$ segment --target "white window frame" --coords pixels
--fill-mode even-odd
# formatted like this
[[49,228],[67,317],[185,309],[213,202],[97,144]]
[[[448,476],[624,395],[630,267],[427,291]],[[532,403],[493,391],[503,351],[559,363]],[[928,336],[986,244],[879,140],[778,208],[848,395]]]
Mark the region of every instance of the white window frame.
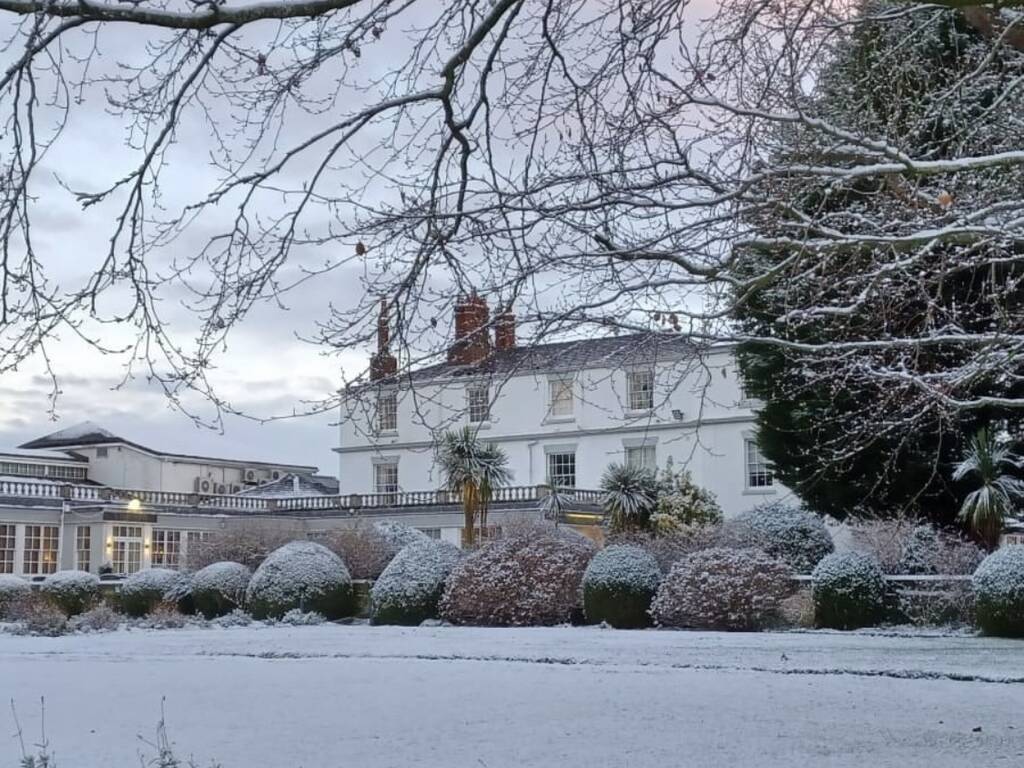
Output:
[[491,419],[491,411],[490,388],[487,383],[475,383],[467,386],[466,391],[467,410],[469,422],[473,424],[489,423]]
[[92,527],[88,525],[78,525],[75,529],[75,567],[79,570],[88,572],[91,571],[92,531]]
[[[576,487],[577,474],[576,455],[576,450],[552,450],[547,452],[545,457],[547,477],[548,481],[560,489]],[[564,480],[571,477],[571,483]],[[571,470],[567,469],[571,464]]]
[[17,545],[17,526],[12,523],[0,523],[0,574],[14,574],[15,572]]
[[654,406],[654,369],[642,369],[630,370],[626,372],[627,410],[631,412],[650,412]]
[[171,529],[153,529],[151,540],[151,567],[160,567],[175,570],[179,569],[182,565],[184,551],[182,545],[182,531]]
[[758,447],[756,439],[747,436],[744,440],[744,458],[745,486],[748,491],[767,492],[774,489],[774,473]]
[[570,377],[557,377],[549,379],[548,386],[548,417],[552,419],[570,419],[574,417],[575,403],[574,380]]
[[656,452],[656,446],[652,443],[648,444],[630,445],[624,447],[624,462],[626,466],[633,467],[637,467],[654,471],[657,467]]
[[[380,461],[373,464],[373,485],[375,494],[390,495],[399,493],[399,465],[397,461]],[[394,475],[387,478],[383,476],[384,471]]]
[[383,390],[377,394],[375,417],[376,431],[380,434],[394,433],[398,432],[398,405],[397,390]]
[[110,542],[110,563],[113,573],[119,575],[129,575],[142,569],[144,540],[143,535],[143,527],[139,525],[116,524],[111,527]]
[[[54,525],[33,524],[24,526],[23,561],[23,574],[28,575],[47,575],[57,572],[59,552],[59,527]],[[47,555],[53,556],[47,560]]]

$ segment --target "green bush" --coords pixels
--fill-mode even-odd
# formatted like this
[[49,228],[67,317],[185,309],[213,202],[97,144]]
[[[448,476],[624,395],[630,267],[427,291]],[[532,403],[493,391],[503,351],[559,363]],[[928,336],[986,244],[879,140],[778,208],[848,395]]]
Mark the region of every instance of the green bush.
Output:
[[1008,545],[987,556],[977,568],[972,579],[975,596],[976,619],[979,626],[986,634],[1011,637],[1024,637],[1024,545]]
[[857,552],[843,552],[828,555],[819,562],[812,573],[812,591],[815,610],[815,622],[817,626],[844,630],[876,625],[884,618],[886,610],[886,582],[881,566],[873,557]]
[[240,563],[228,562],[220,562],[211,564],[199,570],[192,576],[190,593],[195,610],[206,618],[210,619],[226,615],[243,606],[246,592],[252,573],[248,567]]
[[152,568],[129,575],[122,584],[119,597],[121,610],[129,616],[138,617],[147,615],[164,602],[176,602],[173,596],[180,587],[181,582],[187,580],[186,576],[170,569]]
[[29,582],[19,577],[0,573],[0,619],[10,618],[30,597],[32,592]]
[[444,590],[446,579],[461,557],[461,551],[452,544],[427,539],[409,544],[399,551],[374,584],[371,593],[371,623],[413,626],[438,616],[438,604]]
[[738,516],[726,524],[725,536],[727,542],[743,548],[755,548],[784,561],[798,574],[810,573],[822,558],[835,550],[832,538],[820,517],[803,508],[780,502],[769,502],[758,506]]
[[246,594],[246,603],[254,619],[280,618],[293,608],[305,612],[316,612],[331,620],[351,615],[353,608],[351,579],[345,564],[338,556],[322,545],[307,541],[295,541],[284,545],[270,554],[257,569],[250,580]]
[[67,616],[75,616],[88,610],[99,601],[100,583],[96,575],[76,570],[67,570],[57,572],[47,577],[40,587],[40,592],[49,602],[60,610]]
[[652,554],[637,546],[621,545],[612,545],[598,552],[591,560],[584,573],[582,582],[584,611],[587,621],[591,623],[605,622],[616,628],[638,628],[650,625],[648,610],[661,581],[662,575],[657,561]]

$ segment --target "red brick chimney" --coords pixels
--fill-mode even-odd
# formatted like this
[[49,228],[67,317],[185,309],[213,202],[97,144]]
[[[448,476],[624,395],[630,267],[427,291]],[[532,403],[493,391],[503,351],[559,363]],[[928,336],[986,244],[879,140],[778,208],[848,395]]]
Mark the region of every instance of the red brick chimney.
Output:
[[375,381],[396,375],[397,371],[397,359],[390,351],[390,333],[388,308],[386,300],[382,297],[377,332],[377,352],[371,357],[370,366],[370,380]]
[[495,349],[500,351],[514,348],[516,345],[516,318],[510,304],[495,319]]
[[489,317],[489,309],[485,300],[474,292],[470,296],[460,298],[455,307],[455,338],[448,351],[447,359],[450,364],[467,365],[478,363],[487,358],[491,352],[491,343],[488,329]]

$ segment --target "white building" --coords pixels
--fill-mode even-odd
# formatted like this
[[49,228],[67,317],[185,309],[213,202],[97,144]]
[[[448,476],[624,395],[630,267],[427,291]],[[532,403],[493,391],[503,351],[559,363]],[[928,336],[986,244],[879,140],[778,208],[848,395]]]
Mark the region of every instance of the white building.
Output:
[[382,309],[377,352],[371,364],[371,384],[351,389],[341,408],[339,480],[341,494],[390,494],[438,489],[442,482],[435,460],[435,440],[442,431],[468,425],[507,452],[515,486],[536,486],[551,481],[563,488],[597,489],[603,472],[611,462],[627,462],[661,469],[670,463],[690,470],[695,481],[716,494],[726,516],[788,493],[777,485],[756,444],[753,404],[743,397],[731,348],[697,349],[686,337],[676,334],[643,334],[589,339],[526,347],[516,345],[514,317],[506,310],[491,321],[484,301],[474,295],[456,307],[455,339],[445,362],[400,375],[390,353],[388,319]]

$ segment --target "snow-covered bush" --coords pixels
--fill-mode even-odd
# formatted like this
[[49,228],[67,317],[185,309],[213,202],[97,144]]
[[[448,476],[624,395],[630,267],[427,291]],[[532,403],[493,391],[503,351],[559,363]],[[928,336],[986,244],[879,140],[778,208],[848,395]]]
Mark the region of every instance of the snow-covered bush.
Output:
[[326,542],[327,546],[340,556],[348,568],[353,579],[377,579],[397,553],[409,543],[432,540],[425,533],[412,527],[390,521],[381,521],[371,525],[362,521],[350,528],[343,528],[331,532]]
[[189,570],[196,571],[212,563],[229,561],[241,563],[253,569],[257,568],[269,554],[287,543],[304,537],[304,533],[299,526],[289,523],[284,523],[277,525],[268,525],[266,521],[237,523],[233,521],[226,528],[213,531],[207,539],[190,543],[187,555],[187,566]]
[[191,595],[195,610],[206,618],[210,619],[227,614],[243,606],[246,592],[252,573],[248,567],[239,563],[229,562],[211,563],[191,576]]
[[647,626],[650,622],[648,609],[662,579],[662,572],[654,556],[640,547],[625,545],[612,545],[598,552],[592,559],[585,570],[582,582],[584,612],[588,622],[595,623],[606,622],[615,628],[633,628]]
[[0,620],[11,617],[24,602],[28,600],[31,594],[31,586],[27,581],[17,576],[2,574],[0,578]]
[[18,624],[8,630],[14,634],[33,635],[53,637],[62,635],[67,631],[68,619],[67,614],[49,600],[41,596],[34,596],[21,604],[18,611]]
[[236,609],[229,613],[211,620],[210,624],[217,627],[226,628],[250,626],[253,622],[252,616],[240,609]]
[[676,562],[691,553],[721,545],[722,526],[707,526],[679,526],[670,531],[636,532],[609,535],[606,540],[608,546],[615,545],[630,545],[637,546],[651,553],[658,562],[663,573],[667,573]]
[[48,575],[40,587],[40,593],[68,616],[73,616],[88,610],[98,601],[100,592],[100,581],[96,575],[77,570],[64,570]]
[[553,625],[567,622],[581,614],[580,586],[584,570],[594,552],[594,544],[577,533],[545,523],[538,523],[515,534],[489,543],[462,560],[450,574],[440,605],[441,617],[454,623],[489,625]]
[[85,632],[83,633],[112,631],[117,630],[125,618],[106,604],[101,604],[68,620],[68,630],[75,632]]
[[753,630],[762,629],[776,622],[781,602],[794,591],[791,568],[783,561],[755,549],[713,548],[691,554],[678,561],[662,582],[651,606],[651,615],[659,626],[727,630]]
[[805,574],[811,572],[820,560],[835,549],[832,538],[820,517],[805,509],[780,502],[769,502],[758,506],[734,518],[726,525],[726,536],[729,541],[742,548],[759,549],[786,562],[796,573]]
[[306,612],[296,608],[286,612],[280,619],[280,623],[295,626],[312,626],[324,624],[327,620],[325,616],[315,611]]
[[279,618],[293,608],[318,612],[331,620],[350,615],[352,603],[351,579],[345,564],[338,556],[322,545],[308,541],[293,541],[279,548],[268,556],[252,576],[246,594],[246,604],[254,618]]
[[170,602],[163,602],[158,604],[145,616],[134,620],[133,626],[146,629],[177,629],[192,625],[197,626],[202,626],[202,621],[196,617],[184,615]]
[[900,574],[921,575],[965,575],[973,573],[984,557],[984,553],[977,545],[958,537],[938,530],[930,525],[919,525],[914,528],[902,542],[899,570]]
[[371,591],[371,619],[374,624],[418,625],[423,621],[438,617],[438,603],[444,590],[446,579],[460,559],[461,551],[452,544],[427,538],[409,544],[396,555],[374,584]]
[[183,581],[189,580],[186,575],[173,570],[160,568],[152,568],[129,575],[122,584],[120,592],[120,606],[128,616],[139,617],[149,614],[158,606],[166,602],[177,602],[168,595],[173,595]]
[[178,578],[167,590],[164,595],[164,603],[174,606],[176,611],[184,615],[192,615],[196,613],[195,604],[192,596],[191,577],[188,573],[181,573]]
[[715,494],[696,484],[692,479],[690,472],[685,470],[675,470],[670,464],[657,478],[658,493],[654,513],[651,520],[654,529],[665,533],[682,526],[706,526],[719,524],[722,520],[722,511],[717,501]]
[[812,584],[816,624],[821,627],[840,629],[852,629],[874,625],[881,621],[885,614],[886,586],[884,574],[879,564],[874,558],[859,552],[842,552],[828,555],[819,562],[812,573]]
[[986,634],[1015,637],[1024,637],[1024,545],[1009,545],[998,550],[986,557],[976,570],[972,579],[975,596],[976,619],[979,626]]

